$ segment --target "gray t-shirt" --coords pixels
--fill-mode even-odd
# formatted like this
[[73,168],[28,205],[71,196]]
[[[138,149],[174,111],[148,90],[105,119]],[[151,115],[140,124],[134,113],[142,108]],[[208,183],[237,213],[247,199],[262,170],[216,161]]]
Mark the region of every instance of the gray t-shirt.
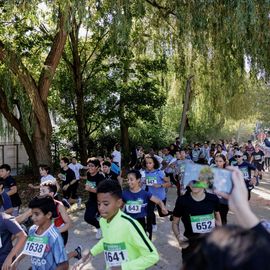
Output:
[[11,216],[4,213],[0,213],[0,270],[6,258],[13,247],[11,237],[22,231],[22,229],[19,224],[15,221],[15,218]]

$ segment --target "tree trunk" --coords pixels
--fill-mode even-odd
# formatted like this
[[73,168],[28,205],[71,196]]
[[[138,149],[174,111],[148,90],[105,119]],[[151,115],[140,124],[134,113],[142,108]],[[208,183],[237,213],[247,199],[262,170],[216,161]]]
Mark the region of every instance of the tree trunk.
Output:
[[191,87],[191,80],[192,80],[194,76],[192,75],[191,77],[190,75],[186,82],[186,87],[184,103],[183,108],[181,119],[179,127],[179,138],[181,145],[182,143],[183,137],[187,120],[187,113],[189,106],[190,99]]
[[125,120],[121,116],[120,121],[121,138],[122,154],[122,167],[126,167],[125,168],[128,166],[130,159],[130,153],[129,138],[129,134],[128,130],[129,128]]

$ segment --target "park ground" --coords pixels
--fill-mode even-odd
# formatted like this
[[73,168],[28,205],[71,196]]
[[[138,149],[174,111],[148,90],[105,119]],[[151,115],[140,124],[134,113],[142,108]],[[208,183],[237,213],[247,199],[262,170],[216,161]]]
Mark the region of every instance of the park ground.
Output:
[[[160,257],[159,263],[149,269],[153,270],[164,269],[179,270],[181,266],[181,251],[171,229],[171,223],[168,217],[164,218],[157,218],[158,230],[153,237],[153,244],[157,247]],[[83,217],[84,213],[84,209],[76,209],[76,205],[72,207],[70,215],[73,221],[73,228],[69,230],[69,240],[67,246],[67,251],[70,251],[80,245],[85,249],[92,247],[97,241],[95,238],[95,229],[84,221]],[[270,220],[270,173],[265,173],[263,179],[258,187],[255,188],[252,193],[252,197],[250,203],[253,210],[260,219]],[[82,268],[84,270],[101,270],[105,269],[103,254],[100,254],[94,258],[89,264]],[[171,188],[168,193],[168,201],[167,205],[168,209],[173,209],[176,198],[176,188]],[[18,268],[18,270],[26,270],[30,265],[29,258],[24,260],[22,264]],[[234,213],[229,212],[229,224],[235,223]],[[71,259],[70,265],[76,264],[77,259]]]

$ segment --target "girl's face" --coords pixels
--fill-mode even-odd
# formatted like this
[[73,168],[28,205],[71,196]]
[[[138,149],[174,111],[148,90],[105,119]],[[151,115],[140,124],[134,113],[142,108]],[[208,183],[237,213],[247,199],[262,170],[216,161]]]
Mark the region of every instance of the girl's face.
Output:
[[218,168],[224,168],[225,166],[225,161],[220,157],[216,157],[215,160],[215,164],[216,164]]
[[146,166],[147,170],[153,170],[154,168],[154,162],[151,158],[147,158],[146,161]]
[[134,189],[140,187],[140,179],[136,179],[135,175],[131,173],[132,174],[128,174],[128,184],[130,189]]

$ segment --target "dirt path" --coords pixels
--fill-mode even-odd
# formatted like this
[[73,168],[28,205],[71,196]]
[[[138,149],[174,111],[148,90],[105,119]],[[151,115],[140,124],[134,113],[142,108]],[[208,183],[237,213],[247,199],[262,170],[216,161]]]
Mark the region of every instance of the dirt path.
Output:
[[[153,267],[149,269],[153,270],[162,269],[179,270],[181,265],[181,252],[176,241],[171,229],[171,223],[166,216],[166,218],[157,218],[158,226],[158,232],[154,234],[153,241],[159,252],[160,256],[160,261]],[[69,241],[67,246],[67,250],[70,251],[78,245],[82,245],[83,249],[91,248],[97,241],[95,238],[95,229],[91,226],[84,222],[83,218],[84,210],[79,211],[71,214],[72,219],[74,224],[73,228],[69,231]],[[264,178],[261,182],[261,184],[253,190],[250,204],[255,213],[262,219],[270,219],[270,173],[265,173]],[[103,254],[102,254],[95,257],[88,265],[83,268],[85,270],[100,270],[105,269]],[[176,188],[170,188],[168,195],[168,204],[167,202],[168,209],[173,209],[176,198]],[[28,259],[17,269],[21,270],[26,270],[30,264]],[[234,217],[233,213],[229,213],[229,223],[234,223]],[[70,265],[74,264],[77,260],[71,260]]]

